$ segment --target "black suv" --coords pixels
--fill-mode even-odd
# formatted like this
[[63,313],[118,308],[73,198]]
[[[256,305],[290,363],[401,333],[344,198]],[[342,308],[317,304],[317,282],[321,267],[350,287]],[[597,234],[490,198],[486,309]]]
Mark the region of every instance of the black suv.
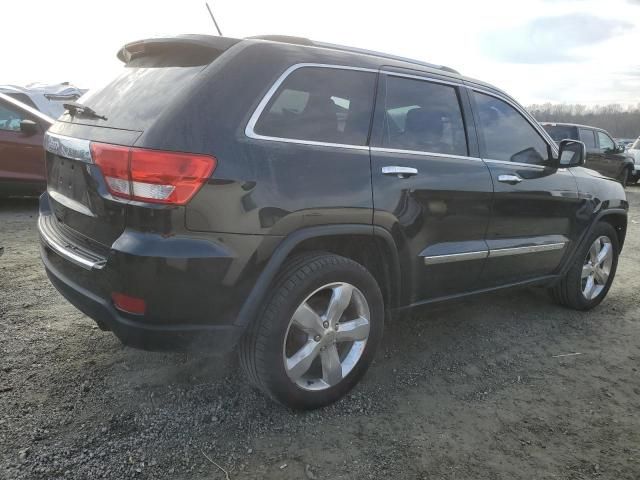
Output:
[[634,175],[634,161],[631,155],[625,154],[625,147],[619,146],[605,130],[599,128],[575,124],[561,123],[541,122],[542,126],[556,142],[566,139],[579,140],[585,144],[587,153],[585,165],[605,176],[616,179],[625,187],[628,181]]
[[52,283],[70,302],[127,344],[147,349],[204,348],[215,353],[238,349],[242,366],[252,382],[276,400],[295,408],[318,408],[343,396],[364,374],[382,337],[384,318],[429,303],[512,286],[537,285],[549,287],[558,302],[576,309],[590,309],[602,300],[611,285],[626,232],[628,203],[621,185],[581,167],[585,154],[582,142],[562,141],[558,147],[539,124],[511,97],[487,84],[466,78],[451,69],[387,55],[288,37],[265,37],[240,40],[205,36],[185,36],[128,43],[117,55],[126,65],[120,77],[70,108],[49,131],[46,142],[49,191],[41,197],[39,223],[43,261]]

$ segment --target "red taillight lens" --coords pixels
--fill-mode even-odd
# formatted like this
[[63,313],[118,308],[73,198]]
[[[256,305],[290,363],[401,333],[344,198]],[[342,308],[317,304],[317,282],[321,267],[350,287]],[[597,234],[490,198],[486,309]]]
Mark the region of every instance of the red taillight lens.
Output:
[[111,296],[115,307],[122,311],[129,313],[136,314],[144,314],[146,309],[146,303],[144,299],[130,296],[122,293],[113,292]]
[[186,204],[210,177],[216,166],[216,158],[205,155],[122,147],[109,144],[91,143],[93,160],[100,168],[105,177],[110,192],[115,196],[147,202],[180,205]]

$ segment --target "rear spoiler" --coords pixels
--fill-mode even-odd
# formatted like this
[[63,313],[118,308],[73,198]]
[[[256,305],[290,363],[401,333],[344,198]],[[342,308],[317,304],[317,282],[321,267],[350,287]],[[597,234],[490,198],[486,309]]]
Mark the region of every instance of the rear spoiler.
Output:
[[129,43],[123,46],[117,53],[117,58],[126,64],[135,58],[166,52],[174,52],[178,53],[186,51],[195,51],[205,56],[210,53],[211,60],[241,40],[238,39],[205,35],[190,34],[192,35],[182,35],[171,37],[145,39]]

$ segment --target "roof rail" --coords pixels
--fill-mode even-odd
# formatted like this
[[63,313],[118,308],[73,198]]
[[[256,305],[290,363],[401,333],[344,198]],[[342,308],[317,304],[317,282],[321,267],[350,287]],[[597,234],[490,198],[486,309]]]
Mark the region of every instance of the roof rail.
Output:
[[370,55],[392,60],[404,62],[444,71],[455,74],[460,75],[458,71],[450,67],[434,64],[413,59],[370,50],[330,43],[313,41],[307,38],[301,37],[281,35],[259,35],[246,38],[294,44],[306,46],[313,46],[335,50],[346,52],[361,54]]
[[315,46],[348,52],[371,55],[392,60],[399,61],[441,70],[459,75],[460,73],[454,69],[446,66],[434,64],[413,59],[365,49],[321,42],[312,42]]

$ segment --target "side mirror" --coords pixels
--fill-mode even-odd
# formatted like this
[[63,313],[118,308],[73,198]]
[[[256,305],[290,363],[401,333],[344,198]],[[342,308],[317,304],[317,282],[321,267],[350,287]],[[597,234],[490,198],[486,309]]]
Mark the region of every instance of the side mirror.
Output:
[[565,139],[559,143],[558,163],[560,168],[574,167],[584,165],[586,157],[586,147],[583,142],[575,140]]
[[25,119],[20,122],[20,131],[29,136],[37,133],[39,129],[38,125],[33,121],[31,120]]

